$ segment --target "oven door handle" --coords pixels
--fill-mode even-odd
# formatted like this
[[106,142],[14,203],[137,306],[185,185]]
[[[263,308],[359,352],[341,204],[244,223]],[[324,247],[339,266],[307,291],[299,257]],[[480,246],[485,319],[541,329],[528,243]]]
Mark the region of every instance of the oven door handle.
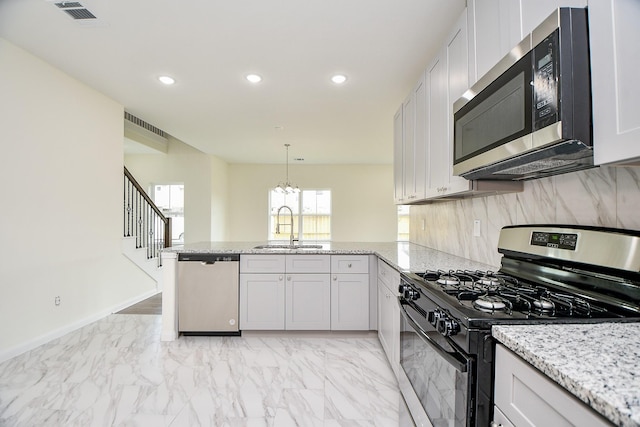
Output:
[[468,372],[468,364],[459,360],[455,355],[447,351],[430,338],[421,326],[411,318],[410,314],[406,311],[403,305],[399,298],[398,302],[401,310],[401,314],[413,329],[415,330],[419,337],[429,345],[453,367],[460,372]]

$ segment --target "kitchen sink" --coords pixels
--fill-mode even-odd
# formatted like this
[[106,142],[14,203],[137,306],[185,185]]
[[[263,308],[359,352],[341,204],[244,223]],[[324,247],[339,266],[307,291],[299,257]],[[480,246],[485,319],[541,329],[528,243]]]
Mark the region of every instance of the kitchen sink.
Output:
[[288,250],[311,249],[322,249],[324,245],[313,245],[311,244],[307,245],[301,244],[303,245],[287,245],[269,244],[264,245],[259,245],[254,247],[254,249],[282,250]]

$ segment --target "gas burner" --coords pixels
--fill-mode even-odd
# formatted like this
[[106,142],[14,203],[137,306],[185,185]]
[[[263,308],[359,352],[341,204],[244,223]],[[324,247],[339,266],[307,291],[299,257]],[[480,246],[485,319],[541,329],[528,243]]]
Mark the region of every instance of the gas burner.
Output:
[[485,311],[493,312],[498,311],[502,311],[506,310],[507,306],[506,302],[502,299],[498,297],[486,295],[480,297],[473,301],[473,306],[478,309]]
[[489,275],[481,277],[475,282],[479,285],[488,286],[497,286],[501,284],[502,283],[499,278],[498,278],[494,276],[487,276]]
[[452,275],[444,274],[446,275],[439,275],[441,276],[437,279],[437,283],[443,285],[457,285],[461,282],[460,281],[456,276]]
[[555,304],[551,301],[547,299],[543,298],[539,298],[541,299],[534,300],[533,303],[534,308],[543,312],[549,312],[554,310],[555,308]]

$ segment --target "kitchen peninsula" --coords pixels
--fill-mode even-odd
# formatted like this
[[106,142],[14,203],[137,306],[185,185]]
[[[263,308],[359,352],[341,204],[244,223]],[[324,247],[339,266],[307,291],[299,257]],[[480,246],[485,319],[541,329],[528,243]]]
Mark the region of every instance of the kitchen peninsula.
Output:
[[176,285],[178,255],[182,253],[196,254],[223,253],[245,255],[249,254],[312,255],[322,254],[327,255],[370,255],[385,262],[398,271],[424,271],[428,269],[442,269],[496,270],[498,266],[492,266],[476,262],[419,245],[407,242],[335,242],[323,244],[321,248],[287,249],[256,249],[257,246],[264,246],[266,242],[201,242],[182,246],[167,248],[162,252],[163,270],[163,320],[162,341],[171,341],[178,338]]

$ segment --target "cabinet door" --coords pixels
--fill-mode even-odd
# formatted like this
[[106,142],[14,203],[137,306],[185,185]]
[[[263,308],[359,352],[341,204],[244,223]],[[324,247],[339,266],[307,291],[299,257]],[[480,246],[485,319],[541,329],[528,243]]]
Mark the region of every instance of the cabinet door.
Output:
[[379,339],[392,368],[397,378],[399,370],[400,322],[400,313],[397,301],[397,294],[386,287],[381,283],[383,283],[379,278],[378,285],[378,333]]
[[445,193],[454,194],[460,192],[469,190],[469,181],[462,177],[453,175],[453,103],[458,100],[469,87],[469,63],[468,46],[467,15],[466,9],[458,20],[457,24],[449,37],[446,50],[447,54],[447,87],[448,91],[447,96],[448,101],[447,104],[447,169],[448,187]]
[[428,165],[429,185],[426,192],[427,198],[442,195],[448,180],[448,169],[447,165],[450,160],[446,158],[448,152],[447,111],[447,74],[446,53],[443,49],[434,59],[427,70],[426,76],[427,92],[429,108],[429,121],[428,136],[429,144]]
[[497,345],[495,357],[495,404],[504,415],[515,425],[524,427],[529,426],[582,426],[603,427],[612,425],[592,409],[532,366],[501,345]]
[[369,274],[331,274],[331,330],[369,330]]
[[284,274],[240,274],[240,330],[283,330],[285,327],[285,291]]
[[394,199],[397,204],[402,204],[404,196],[404,168],[403,161],[404,163],[403,154],[403,106],[401,105],[394,117]]
[[637,73],[640,67],[640,2],[636,0],[603,0],[589,3],[589,20],[592,88],[594,159],[595,164],[624,163],[631,160],[640,161],[640,107],[638,103],[640,96],[640,87],[637,83]]
[[412,91],[403,104],[403,161],[404,191],[403,198],[406,202],[410,202],[415,196],[415,107],[415,95]]
[[424,199],[426,197],[427,175],[427,161],[428,139],[427,135],[428,115],[426,86],[424,72],[414,89],[415,108],[414,141],[414,189],[411,195],[413,201]]
[[331,324],[331,295],[330,274],[287,274],[286,279],[286,303],[285,328],[288,330],[330,330]]
[[511,0],[469,0],[468,5],[468,15],[467,19],[468,25],[469,53],[470,78],[469,86],[471,86],[494,66],[522,40],[522,34],[520,14],[520,2]]
[[456,23],[455,27],[448,37],[444,50],[437,56],[428,71],[429,89],[429,110],[430,114],[429,133],[429,168],[430,184],[426,194],[428,198],[450,195],[469,190],[470,186],[469,181],[461,177],[453,175],[453,104],[464,92],[468,88],[469,76],[467,27],[466,9]]

